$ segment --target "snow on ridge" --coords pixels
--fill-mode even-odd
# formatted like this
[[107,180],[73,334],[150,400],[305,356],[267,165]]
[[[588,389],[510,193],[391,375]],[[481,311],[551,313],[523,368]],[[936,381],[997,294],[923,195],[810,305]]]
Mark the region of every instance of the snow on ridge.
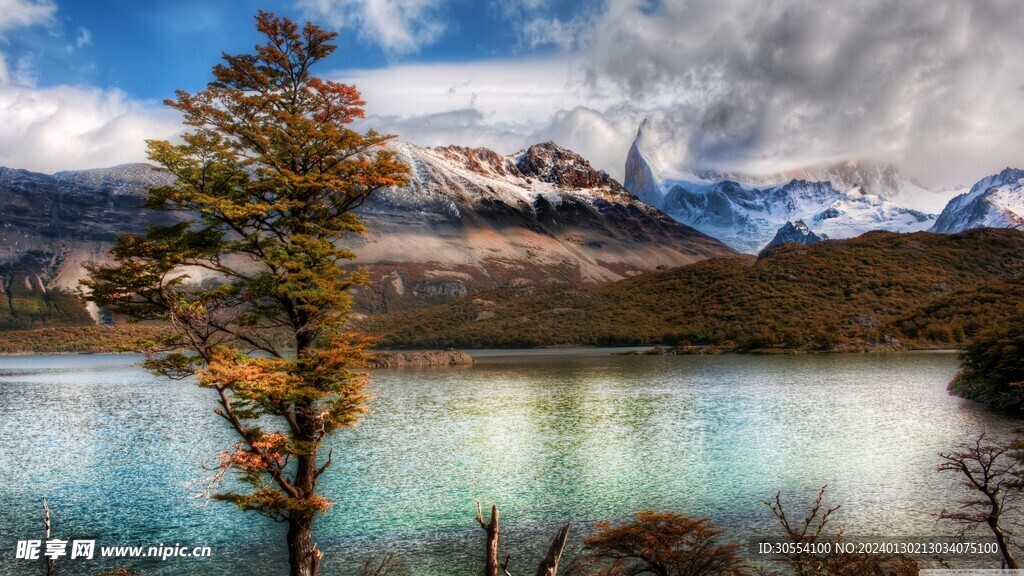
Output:
[[[471,203],[483,200],[499,201],[512,207],[524,203],[530,205],[541,196],[556,206],[567,195],[590,201],[617,195],[617,201],[629,201],[630,196],[616,193],[617,183],[612,181],[607,185],[588,188],[572,188],[524,175],[518,167],[526,155],[526,150],[507,155],[501,155],[486,148],[444,147],[425,147],[401,141],[391,141],[386,146],[396,151],[400,159],[413,168],[410,184],[405,187],[384,192],[393,200],[418,201],[453,199]],[[560,165],[555,168],[562,170],[594,170],[588,166]],[[571,150],[559,149],[571,154]]]
[[[656,155],[645,149],[646,142],[644,126],[639,132],[627,158],[625,182],[628,190],[644,200],[663,210],[675,219],[722,241],[740,251],[756,253],[773,239],[779,230],[790,222],[802,220],[815,232],[834,238],[847,238],[878,229],[902,232],[927,230],[935,223],[936,216],[920,206],[931,206],[956,192],[934,193],[905,178],[890,166],[874,166],[853,161],[797,170],[766,177],[755,177],[706,171],[668,173],[651,161]],[[912,202],[913,206],[906,205],[904,198]]]
[[63,186],[72,186],[90,188],[110,187],[116,194],[127,193],[135,193],[140,194],[151,188],[168,184],[174,180],[173,176],[151,164],[141,163],[119,164],[111,167],[56,172],[52,177]]
[[942,233],[953,233],[980,227],[1018,228],[1024,230],[1024,170],[1007,168],[1000,173],[983,178],[973,186],[969,192],[962,194],[951,200],[939,216],[931,231]]

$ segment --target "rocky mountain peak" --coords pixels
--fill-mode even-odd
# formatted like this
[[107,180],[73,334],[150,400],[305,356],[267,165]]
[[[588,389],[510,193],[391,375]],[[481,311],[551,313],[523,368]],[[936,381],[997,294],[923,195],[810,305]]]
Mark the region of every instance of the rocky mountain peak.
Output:
[[975,184],[971,189],[968,194],[973,195],[983,192],[994,186],[999,186],[1011,184],[1024,179],[1024,170],[1007,167],[997,174],[984,178]]
[[536,179],[570,189],[580,189],[606,187],[620,188],[618,184],[605,173],[594,169],[587,160],[573,151],[563,148],[553,142],[550,141],[533,145],[516,158],[516,165],[522,176]]
[[805,235],[807,235],[812,233],[809,227],[805,224],[803,220],[797,220],[794,222],[787,222],[787,226],[791,226],[791,227]]
[[808,227],[803,220],[798,220],[794,221],[787,221],[776,233],[775,237],[760,251],[759,256],[762,256],[772,247],[787,243],[812,244],[820,242],[828,238],[825,234],[818,235]]
[[974,185],[971,190],[952,199],[939,216],[931,231],[942,233],[953,233],[981,227],[1008,228],[1024,229],[1024,169],[1006,168],[1000,173],[983,178]]
[[645,203],[659,208],[663,207],[664,195],[656,175],[656,169],[644,153],[643,147],[646,133],[649,129],[649,122],[646,118],[638,128],[637,135],[628,152],[626,159],[624,185],[626,189]]

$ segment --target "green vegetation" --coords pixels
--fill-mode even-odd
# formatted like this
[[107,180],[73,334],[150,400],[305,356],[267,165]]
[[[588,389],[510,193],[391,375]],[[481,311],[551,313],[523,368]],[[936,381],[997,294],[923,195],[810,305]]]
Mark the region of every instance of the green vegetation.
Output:
[[1020,322],[1024,309],[1018,308],[1014,313],[1003,316],[1003,321],[978,333],[962,355],[962,370],[950,384],[950,390],[960,396],[976,400],[997,408],[1018,412],[1024,408],[1024,325]]
[[[587,289],[561,284],[533,284],[481,292],[462,299],[426,309],[368,317],[362,326],[381,338],[380,345],[393,348],[526,347],[570,345],[677,345],[714,346],[726,351],[854,351],[914,348],[963,348],[984,331],[1019,316],[1024,303],[1024,233],[1012,230],[980,229],[957,235],[870,233],[858,238],[805,246],[787,245],[776,247],[760,259],[744,256],[714,259],[667,271],[642,275],[614,284]],[[135,337],[125,329],[102,336],[104,328],[67,329],[56,331],[5,332],[0,351],[106,351],[128,343]],[[89,338],[103,344],[101,348],[88,348]]]
[[29,250],[17,259],[0,266],[0,330],[29,328],[64,325],[87,325],[93,323],[81,299],[77,294],[47,286],[57,271],[59,258],[55,254],[40,250]]
[[574,345],[713,345],[740,352],[771,349],[860,351],[881,349],[962,347],[984,328],[999,323],[1024,300],[1024,233],[1014,230],[980,229],[955,235],[870,233],[854,239],[825,242],[808,246],[790,244],[776,247],[756,261],[753,257],[718,258],[663,272],[646,274],[610,285],[588,289],[542,284],[484,292],[431,309],[367,318],[367,329],[380,336],[383,345],[393,347],[524,347]]
[[67,326],[8,331],[0,332],[0,354],[17,354],[106,353],[124,352],[130,350],[137,341],[144,340],[152,340],[166,329],[161,325],[145,323],[138,324],[121,324],[114,326]]
[[84,325],[93,323],[79,295],[61,290],[44,290],[42,280],[33,275],[17,275],[5,276],[0,273],[0,280],[4,280],[4,290],[0,292],[0,330],[20,329],[47,326],[74,325]]

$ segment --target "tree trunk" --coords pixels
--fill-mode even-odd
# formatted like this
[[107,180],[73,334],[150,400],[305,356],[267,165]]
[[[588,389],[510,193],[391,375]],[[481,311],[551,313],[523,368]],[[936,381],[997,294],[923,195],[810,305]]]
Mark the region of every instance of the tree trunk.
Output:
[[490,523],[485,523],[478,503],[478,511],[477,520],[486,532],[487,540],[485,562],[484,576],[499,576],[499,514],[496,505],[492,505]]
[[989,523],[991,529],[996,538],[998,546],[1006,564],[1005,568],[1016,569],[1020,567],[1009,546],[1007,536],[999,524],[997,519],[990,518]]
[[316,548],[312,538],[313,518],[296,515],[289,520],[289,528],[287,536],[289,552],[290,576],[318,576],[319,564],[322,557],[322,552]]
[[[44,514],[45,537],[43,542],[44,552],[46,544],[51,538],[51,517],[46,498],[43,498],[42,502]],[[44,559],[46,568],[46,575],[50,576],[54,573],[55,563],[55,559],[44,555]]]
[[[323,554],[314,544],[312,536],[312,528],[316,512],[311,509],[301,511],[292,511],[289,516],[288,544],[289,550],[290,576],[319,576],[319,564]],[[294,484],[300,498],[309,498],[315,494],[318,444],[311,444],[307,453],[297,454]],[[310,412],[304,407],[298,410],[299,415],[297,419],[304,432],[310,426],[305,415]],[[308,432],[302,440],[306,441],[309,436]]]

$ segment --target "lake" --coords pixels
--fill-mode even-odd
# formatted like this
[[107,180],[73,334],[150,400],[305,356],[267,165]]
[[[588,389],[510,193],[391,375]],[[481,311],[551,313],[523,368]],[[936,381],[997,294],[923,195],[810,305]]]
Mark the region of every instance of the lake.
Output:
[[[781,537],[763,502],[780,489],[789,509],[802,511],[819,487],[828,483],[828,501],[844,504],[836,518],[849,534],[888,540],[949,537],[955,528],[936,523],[934,514],[963,494],[956,475],[935,473],[939,453],[983,430],[1007,436],[1017,422],[946,393],[946,384],[959,368],[955,353],[764,356],[616,356],[606,350],[477,352],[477,366],[372,372],[373,410],[357,428],[343,431],[334,443],[335,465],[322,481],[322,492],[337,504],[318,524],[317,542],[326,553],[323,574],[355,574],[360,557],[389,550],[400,552],[417,574],[466,575],[479,571],[483,534],[474,520],[476,502],[497,503],[502,511],[504,540],[514,574],[531,573],[560,522],[574,522],[574,546],[596,520],[622,520],[643,509],[672,510],[711,519],[738,543]],[[13,559],[16,541],[42,537],[41,498],[46,497],[54,514],[54,537],[97,540],[97,546],[211,546],[210,558],[133,561],[62,559],[63,574],[82,574],[118,565],[136,567],[147,575],[284,574],[283,525],[200,497],[219,453],[234,440],[213,410],[213,392],[190,383],[161,380],[137,367],[138,357],[123,355],[0,357],[0,573],[38,573],[31,562]]]

